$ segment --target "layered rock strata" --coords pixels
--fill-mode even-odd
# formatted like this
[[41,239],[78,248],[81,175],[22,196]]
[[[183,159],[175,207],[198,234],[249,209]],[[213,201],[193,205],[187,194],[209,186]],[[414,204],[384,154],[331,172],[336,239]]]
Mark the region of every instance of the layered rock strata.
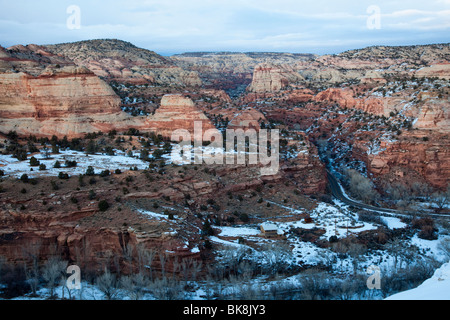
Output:
[[15,73],[0,73],[0,121],[2,132],[15,131],[20,135],[53,136],[51,135],[74,137],[97,131],[107,131],[117,128],[125,128],[131,126],[133,122],[130,117],[121,111],[119,98],[107,84],[86,68],[73,66],[57,68],[48,68],[37,77],[23,72]]
[[211,130],[218,132],[215,127],[202,111],[197,108],[192,100],[180,94],[167,94],[162,97],[160,106],[156,111],[154,115],[147,118],[146,121],[150,129],[170,138],[175,130],[181,129],[189,131],[192,139],[196,138],[201,139],[206,130]]
[[278,91],[287,86],[290,82],[294,82],[302,79],[301,75],[297,73],[291,68],[287,66],[276,66],[269,64],[264,63],[256,66],[254,70],[253,75],[252,82],[248,88],[248,91],[256,93],[274,92]]

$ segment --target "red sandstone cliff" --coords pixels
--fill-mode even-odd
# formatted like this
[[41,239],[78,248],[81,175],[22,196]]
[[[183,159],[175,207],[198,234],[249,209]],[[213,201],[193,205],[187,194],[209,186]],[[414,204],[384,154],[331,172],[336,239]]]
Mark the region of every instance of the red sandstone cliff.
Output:
[[120,110],[120,100],[109,86],[86,68],[71,66],[57,68],[48,68],[38,76],[33,76],[22,72],[16,73],[0,73],[0,121],[2,132],[15,131],[20,135],[53,136],[51,135],[74,137],[82,136],[86,133],[98,131],[108,131],[114,129],[130,127],[132,122],[129,116]]
[[[120,107],[121,101],[109,85],[88,69],[84,67],[79,67],[70,62],[50,53],[46,53],[40,49],[41,55],[36,53],[32,48],[20,46],[7,50],[0,50],[4,64],[3,73],[0,73],[0,126],[3,133],[14,131],[21,135],[50,136],[55,135],[59,137],[67,136],[68,138],[81,137],[88,133],[100,131],[107,132],[114,129],[120,131],[124,131],[132,127],[144,131],[155,131],[160,134],[170,137],[173,130],[178,129],[186,129],[193,133],[194,121],[201,121],[204,130],[215,128],[202,111],[198,110],[192,101],[179,95],[166,96],[162,98],[161,106],[154,115],[146,117],[133,117],[122,111]],[[27,70],[13,73],[13,69]],[[62,66],[52,62],[61,62]],[[45,53],[44,58],[40,56]]]
[[183,129],[189,131],[192,139],[194,139],[195,128],[196,124],[202,130],[197,133],[202,134],[209,129],[216,131],[215,127],[202,111],[197,108],[192,100],[180,94],[167,94],[162,97],[160,106],[156,111],[154,115],[147,118],[146,121],[148,128],[161,134],[164,136],[171,137],[173,132],[178,129]]

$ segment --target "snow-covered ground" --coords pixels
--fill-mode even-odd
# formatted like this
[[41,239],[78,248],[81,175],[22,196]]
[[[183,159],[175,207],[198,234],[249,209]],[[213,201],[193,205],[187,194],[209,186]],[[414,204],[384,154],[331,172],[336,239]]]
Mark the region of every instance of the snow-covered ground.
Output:
[[407,226],[405,223],[401,222],[402,221],[398,218],[394,217],[382,217],[381,219],[385,222],[388,227],[388,228],[393,229],[403,228]]
[[[319,202],[316,208],[308,212],[313,222],[307,222],[302,218],[306,210],[292,208],[270,201],[272,205],[279,206],[287,210],[291,221],[279,221],[279,219],[270,219],[266,221],[277,226],[279,235],[285,236],[284,247],[281,251],[274,250],[280,244],[275,240],[262,237],[259,225],[231,226],[214,227],[220,232],[208,238],[217,245],[218,259],[220,261],[221,252],[226,257],[230,250],[236,255],[241,251],[247,253],[246,258],[265,264],[273,263],[277,258],[277,254],[282,256],[285,263],[295,265],[332,265],[332,271],[341,274],[350,274],[354,271],[353,258],[347,255],[341,256],[329,248],[321,248],[313,243],[301,240],[298,236],[293,235],[290,231],[297,228],[308,230],[315,228],[324,230],[320,240],[328,240],[332,236],[339,238],[345,238],[348,234],[377,229],[379,225],[372,223],[360,221],[358,215],[351,211],[348,206],[336,199],[332,204]],[[61,172],[66,172],[72,175],[84,174],[88,166],[92,166],[97,174],[106,169],[112,170],[119,169],[123,171],[131,167],[141,169],[148,169],[148,163],[134,156],[130,157],[119,151],[113,156],[100,154],[88,155],[82,152],[66,150],[56,154],[52,154],[50,159],[45,159],[39,152],[34,155],[39,162],[46,165],[47,169],[41,171],[36,167],[31,167],[29,160],[19,161],[9,155],[0,155],[0,169],[4,171],[6,176],[20,177],[25,172],[31,177],[42,176],[56,176]],[[415,289],[394,295],[387,299],[450,299],[450,264],[446,263],[435,272],[434,276]],[[439,241],[450,236],[440,236],[439,240],[424,240],[415,235],[407,244],[415,247],[419,250],[422,257],[431,257],[443,263],[448,261],[438,245]],[[395,269],[397,261],[392,255],[385,251],[379,250],[360,257],[359,268],[366,268],[371,265],[378,265],[383,271]],[[103,294],[94,286],[86,284],[82,292],[75,294],[84,299],[104,299]],[[139,211],[150,219],[176,224],[179,217],[175,214],[171,220],[167,215],[147,210]],[[403,228],[408,226],[397,217],[383,213],[382,220],[387,227],[391,229]],[[210,147],[202,147],[203,155],[210,156],[221,151]],[[78,163],[76,167],[67,168],[64,164],[66,160],[74,160]],[[39,300],[49,294],[45,288],[39,292]],[[59,287],[55,290],[59,297],[63,297],[63,288]],[[61,168],[52,168],[57,159],[61,164]],[[410,263],[400,258],[399,265]],[[172,160],[169,154],[162,157],[168,160]],[[191,252],[199,252],[196,246]],[[125,292],[121,298],[127,299]],[[144,298],[153,299],[149,296]]]
[[262,232],[257,228],[244,227],[240,226],[236,227],[222,226],[216,228],[220,230],[220,236],[228,237],[232,237],[249,236],[249,235],[253,236],[258,235]]
[[[39,166],[30,166],[30,155],[26,161],[20,161],[10,155],[0,155],[0,169],[4,171],[5,175],[9,176],[18,177],[25,173],[30,177],[45,176],[56,176],[61,172],[69,173],[69,175],[77,175],[86,173],[88,166],[93,166],[95,173],[99,173],[104,170],[112,170],[119,169],[123,171],[136,167],[141,170],[148,168],[148,163],[135,157],[126,156],[123,152],[115,150],[116,155],[94,154],[87,154],[83,152],[71,150],[66,150],[56,154],[51,154],[51,159],[45,159],[43,155],[39,153],[33,155],[41,164],[45,164],[47,170],[39,170]],[[65,167],[65,160],[78,162],[76,167]],[[56,161],[60,162],[61,168],[53,168]]]
[[[286,236],[285,241],[280,242],[262,237],[257,224],[253,225],[220,226],[216,228],[217,234],[208,238],[214,245],[218,263],[226,263],[232,259],[250,259],[262,265],[270,268],[281,261],[287,265],[303,265],[307,266],[326,265],[331,266],[329,277],[349,276],[353,274],[356,265],[359,273],[364,273],[368,267],[374,265],[380,268],[382,276],[391,274],[398,267],[406,266],[414,262],[401,257],[396,258],[390,253],[384,250],[377,250],[366,253],[358,257],[358,264],[354,265],[354,258],[347,254],[343,255],[333,251],[329,248],[321,248],[312,242],[302,241],[288,232],[292,228],[311,229],[315,227],[327,230],[324,237],[335,235],[337,229],[340,236],[344,236],[347,232],[346,228],[336,228],[335,223],[326,223],[331,216],[344,221],[350,217],[356,219],[342,203],[336,204],[321,203],[309,213],[313,219],[313,223],[307,223],[302,219],[291,221],[282,222],[276,221],[269,221],[279,227],[278,234]],[[406,300],[413,299],[450,299],[450,263],[439,247],[438,243],[450,235],[441,235],[439,240],[422,240],[415,235],[408,244],[419,249],[417,259],[432,257],[444,264],[436,270],[433,276],[415,289],[410,290],[393,295],[387,298],[391,300],[398,299]],[[300,286],[302,273],[267,282],[263,276],[248,280],[244,283],[230,284],[222,287],[222,293],[234,294],[246,286],[255,286],[261,289],[265,288],[269,290],[270,286],[277,285],[281,286],[285,285]],[[104,295],[94,284],[82,283],[82,290],[71,291],[71,296],[76,299],[100,300],[105,299]],[[183,299],[201,300],[205,298],[209,287],[215,285],[199,281],[194,284],[195,290],[185,293]],[[399,218],[389,216],[382,218],[388,227],[393,229],[406,227],[405,223],[401,222]],[[166,215],[146,210],[139,212],[151,219],[163,221],[168,221]],[[41,299],[49,296],[49,289],[42,288],[38,293],[40,297],[34,298],[24,296],[16,299]],[[68,289],[60,286],[54,290],[59,298],[68,297]],[[364,223],[364,227],[349,230],[350,233],[377,227],[375,224]],[[126,290],[121,289],[117,294],[117,299],[130,299],[129,295]],[[146,292],[140,299],[154,300],[155,296]],[[375,299],[383,299],[380,290],[371,297]],[[301,211],[292,209],[293,213],[301,213]],[[194,247],[193,252],[199,250]]]
[[139,209],[136,210],[136,211],[142,214],[147,216],[151,219],[164,220],[171,220],[178,219],[178,216],[173,214],[172,219],[169,219],[169,216],[165,214],[158,213],[147,210]]
[[[178,165],[189,164],[195,164],[204,162],[208,164],[216,163],[218,164],[227,163],[226,157],[228,156],[249,157],[249,159],[258,159],[258,152],[252,152],[232,150],[226,150],[226,147],[204,146],[196,146],[194,147],[190,145],[182,146],[174,143],[171,153],[162,156],[166,161],[166,163],[173,163]],[[249,150],[257,150],[258,146],[256,145],[251,145]]]
[[[300,215],[297,220],[281,222],[275,219],[266,221],[277,226],[279,235],[286,236],[284,243],[290,248],[289,252],[284,252],[283,261],[290,265],[331,266],[333,271],[339,274],[352,274],[355,270],[354,259],[358,259],[358,270],[364,272],[371,265],[378,266],[385,274],[389,274],[399,267],[406,266],[417,261],[424,261],[431,258],[443,264],[446,260],[446,256],[439,247],[439,242],[450,237],[446,235],[440,235],[439,240],[428,240],[420,239],[416,234],[410,241],[403,244],[405,250],[410,247],[415,247],[418,251],[419,256],[410,261],[407,257],[395,257],[393,253],[383,250],[373,250],[355,258],[348,254],[340,254],[329,248],[322,248],[311,242],[303,241],[290,231],[296,228],[308,230],[315,228],[326,231],[319,239],[327,240],[332,236],[339,238],[345,237],[349,234],[355,234],[367,230],[374,230],[378,228],[379,224],[359,221],[357,215],[349,210],[348,206],[336,200],[333,204],[320,202],[316,208],[309,212],[312,222],[306,223],[301,215],[304,211],[279,205],[291,211],[290,219],[295,218],[295,214]],[[276,246],[277,240],[263,238],[257,224],[252,227],[246,226],[239,226],[215,227],[220,231],[215,237],[211,237],[212,241],[224,247],[223,251],[242,249],[248,249],[247,241],[252,244],[252,249],[248,251],[246,258],[261,263],[266,260],[264,251],[269,243]],[[409,226],[396,216],[387,215],[381,217],[385,227],[392,229],[404,228]],[[237,237],[245,240],[239,243]],[[274,206],[278,204],[271,202]]]
[[386,300],[450,300],[450,262],[444,264],[434,272],[434,275],[429,279],[428,279],[416,288],[398,293],[388,297]]

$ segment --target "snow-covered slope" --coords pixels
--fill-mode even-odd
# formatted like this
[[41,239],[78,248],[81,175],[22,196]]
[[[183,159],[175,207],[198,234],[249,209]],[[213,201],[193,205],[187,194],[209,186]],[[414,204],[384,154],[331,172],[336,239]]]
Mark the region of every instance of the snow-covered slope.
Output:
[[443,264],[439,269],[437,269],[432,277],[424,282],[416,288],[395,294],[385,299],[388,300],[450,300],[450,262]]

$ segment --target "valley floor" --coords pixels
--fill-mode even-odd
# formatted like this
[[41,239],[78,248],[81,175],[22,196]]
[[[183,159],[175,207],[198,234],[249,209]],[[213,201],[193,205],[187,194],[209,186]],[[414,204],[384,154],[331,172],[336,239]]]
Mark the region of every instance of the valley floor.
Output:
[[[132,288],[120,286],[119,281],[114,286],[114,295],[110,296],[94,281],[82,281],[82,290],[70,290],[64,285],[54,286],[54,298],[100,300],[109,298],[120,299],[187,299],[198,300],[221,299],[398,299],[426,299],[430,297],[450,298],[447,275],[450,237],[447,219],[437,223],[437,240],[427,240],[420,238],[412,223],[415,218],[381,211],[369,211],[364,213],[337,199],[327,202],[316,200],[313,209],[302,208],[293,203],[283,203],[273,198],[266,201],[268,207],[284,214],[253,218],[250,222],[236,224],[211,226],[214,231],[208,238],[214,258],[214,265],[208,267],[210,273],[197,279],[181,280],[170,274],[141,284],[137,283]],[[45,159],[38,153],[37,159],[46,165],[46,170],[30,170],[29,161],[19,161],[9,155],[0,155],[0,161],[5,174],[16,179],[26,173],[31,177],[57,176],[61,172],[69,172],[73,175],[82,175],[91,166],[97,174],[100,170],[127,170],[135,167],[139,170],[147,168],[148,163],[138,158],[138,154],[127,156],[116,149],[114,156],[99,154],[89,155],[68,149]],[[182,218],[176,214],[169,220],[166,214],[146,209],[139,209],[134,213],[155,224],[163,223],[173,226]],[[34,296],[26,294],[13,299],[50,299],[50,290],[43,284]],[[381,282],[380,289],[369,290],[367,282],[374,269],[379,271]],[[76,159],[76,168],[53,168],[56,160],[62,162]],[[266,236],[261,229],[262,223],[270,223],[277,231],[270,236]],[[374,235],[382,238],[383,234],[390,234],[390,241],[371,246]],[[187,242],[186,247],[191,247],[191,252],[196,253],[199,249]],[[433,290],[438,296],[428,293]]]

